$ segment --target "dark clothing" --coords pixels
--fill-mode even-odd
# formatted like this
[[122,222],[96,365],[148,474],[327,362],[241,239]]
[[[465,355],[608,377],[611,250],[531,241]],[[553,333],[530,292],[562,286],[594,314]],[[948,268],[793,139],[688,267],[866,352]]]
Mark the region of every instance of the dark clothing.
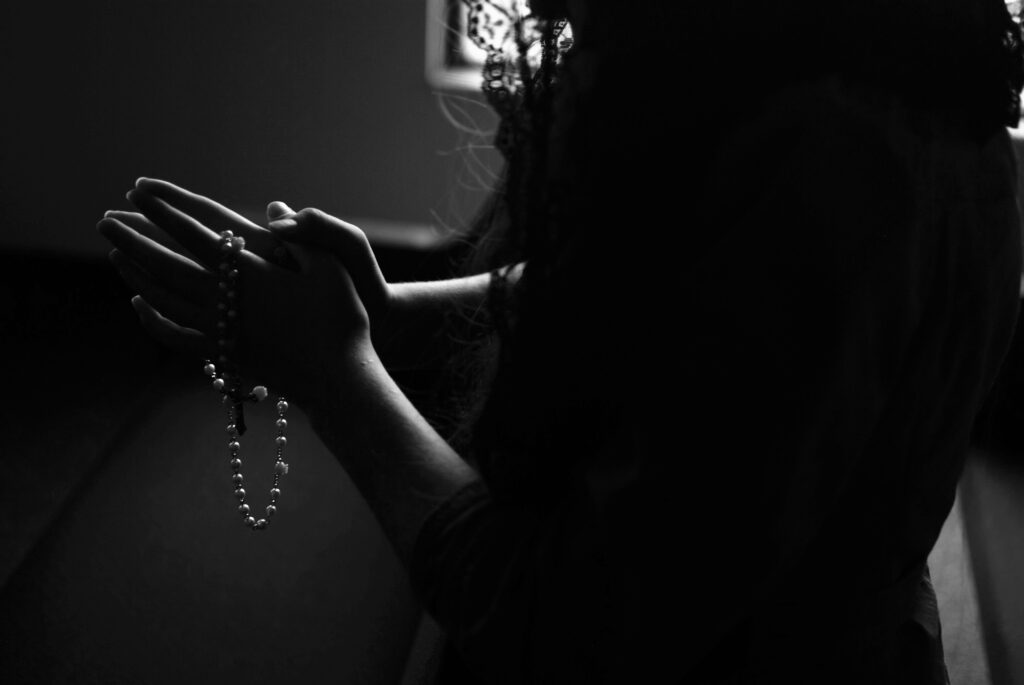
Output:
[[[700,183],[705,233],[679,236],[677,271],[650,224],[625,232],[618,256],[623,262],[649,254],[656,271],[644,284],[615,282],[614,262],[586,263],[577,271],[601,297],[620,286],[639,304],[623,311],[614,298],[600,321],[568,291],[553,295],[552,311],[564,312],[569,325],[551,317],[551,358],[541,372],[523,371],[539,409],[517,411],[567,434],[552,442],[562,453],[494,449],[477,457],[483,478],[441,506],[421,531],[412,565],[412,580],[426,606],[483,683],[794,683],[944,684],[939,620],[924,563],[952,505],[974,417],[995,377],[1011,337],[1017,310],[1022,251],[1015,200],[1015,159],[1005,130],[980,145],[901,99],[828,78],[787,89],[764,102],[748,123],[724,136]],[[615,369],[558,370],[575,365],[571,346],[599,334],[602,326],[636,329]],[[606,375],[619,398],[613,409],[598,404],[587,423],[586,374],[598,389]]]

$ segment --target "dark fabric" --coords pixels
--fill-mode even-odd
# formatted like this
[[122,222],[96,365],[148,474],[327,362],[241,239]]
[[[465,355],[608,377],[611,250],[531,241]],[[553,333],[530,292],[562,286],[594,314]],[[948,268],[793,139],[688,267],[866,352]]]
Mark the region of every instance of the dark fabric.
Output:
[[[530,401],[505,405],[510,415],[492,451],[479,455],[485,479],[440,508],[421,533],[411,568],[415,588],[469,667],[485,683],[713,682],[717,683],[801,682],[943,684],[941,635],[933,596],[920,571],[952,504],[974,417],[1005,355],[1015,321],[1021,256],[1012,147],[1001,129],[981,145],[897,96],[828,78],[786,90],[767,100],[748,123],[721,140],[701,184],[702,205],[681,215],[704,217],[675,252],[647,252],[653,241],[637,238],[588,249],[571,273],[587,286],[552,290],[545,351],[494,389]],[[581,347],[616,325],[634,331],[611,356]],[[647,256],[651,273],[628,267],[617,280],[618,264],[638,264]],[[650,201],[662,211],[672,203],[656,193]]]

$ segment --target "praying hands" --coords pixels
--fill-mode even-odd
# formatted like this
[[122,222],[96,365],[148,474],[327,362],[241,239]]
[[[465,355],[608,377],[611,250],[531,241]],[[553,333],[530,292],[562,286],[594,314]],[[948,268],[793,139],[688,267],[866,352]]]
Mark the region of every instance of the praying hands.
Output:
[[[311,208],[296,213],[278,201],[267,206],[268,226],[262,228],[218,203],[163,181],[141,178],[126,197],[139,211],[109,211],[97,228],[115,246],[110,257],[124,280],[139,294],[131,300],[145,329],[166,345],[217,360],[221,343],[237,339],[237,347],[228,353],[246,379],[292,398],[305,410],[316,433],[344,467],[377,516],[400,557],[408,559],[421,524],[438,503],[476,478],[475,473],[416,410],[388,373],[376,350],[407,331],[432,330],[448,307],[482,301],[490,281],[488,274],[432,283],[387,284],[364,234],[356,227]],[[235,335],[224,337],[218,325],[229,319]],[[226,248],[225,230],[242,241]],[[222,279],[224,267],[239,273]],[[231,301],[234,309],[219,311]]]
[[268,228],[261,227],[218,203],[164,181],[141,178],[127,196],[138,211],[108,211],[97,228],[115,247],[109,256],[126,282],[139,293],[132,301],[144,328],[166,345],[215,359],[220,353],[219,290],[229,287],[220,272],[223,259],[219,235],[225,230],[244,240],[245,249],[237,255],[237,298],[234,307],[238,323],[238,349],[231,352],[248,375],[298,398],[309,394],[310,384],[323,373],[323,367],[340,356],[368,347],[371,316],[384,316],[390,295],[364,234],[357,228],[312,209],[297,213],[278,201],[267,208]]

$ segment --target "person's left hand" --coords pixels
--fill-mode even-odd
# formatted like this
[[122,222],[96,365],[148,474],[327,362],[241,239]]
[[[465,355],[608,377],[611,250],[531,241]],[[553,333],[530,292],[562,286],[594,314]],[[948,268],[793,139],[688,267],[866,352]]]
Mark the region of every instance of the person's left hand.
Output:
[[291,242],[285,247],[273,234],[209,199],[161,181],[141,179],[127,197],[140,212],[108,212],[97,228],[115,247],[110,256],[122,277],[140,294],[131,301],[144,327],[164,344],[218,359],[218,309],[221,265],[220,232],[228,229],[246,240],[245,248],[237,255],[238,280],[236,306],[238,347],[228,352],[239,365],[247,383],[263,383],[297,397],[310,392],[337,358],[352,351],[369,348],[369,318],[346,269],[329,251]]

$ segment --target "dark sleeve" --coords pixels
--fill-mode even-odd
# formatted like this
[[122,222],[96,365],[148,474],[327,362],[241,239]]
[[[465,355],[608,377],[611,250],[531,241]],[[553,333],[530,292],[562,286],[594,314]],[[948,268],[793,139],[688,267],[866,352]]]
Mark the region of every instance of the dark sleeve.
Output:
[[915,325],[913,246],[898,165],[870,128],[812,109],[799,125],[755,132],[766,150],[774,141],[781,152],[752,177],[765,185],[755,188],[737,182],[751,177],[748,159],[725,160],[708,197],[723,196],[717,219],[721,237],[684,275],[674,274],[671,313],[650,338],[647,358],[662,360],[655,368],[643,357],[632,360],[641,370],[629,425],[613,456],[589,455],[558,505],[543,508],[496,503],[481,482],[468,487],[439,509],[420,534],[411,571],[419,596],[471,665],[491,682],[674,682],[682,678],[749,614],[795,562],[841,495],[883,410]]

